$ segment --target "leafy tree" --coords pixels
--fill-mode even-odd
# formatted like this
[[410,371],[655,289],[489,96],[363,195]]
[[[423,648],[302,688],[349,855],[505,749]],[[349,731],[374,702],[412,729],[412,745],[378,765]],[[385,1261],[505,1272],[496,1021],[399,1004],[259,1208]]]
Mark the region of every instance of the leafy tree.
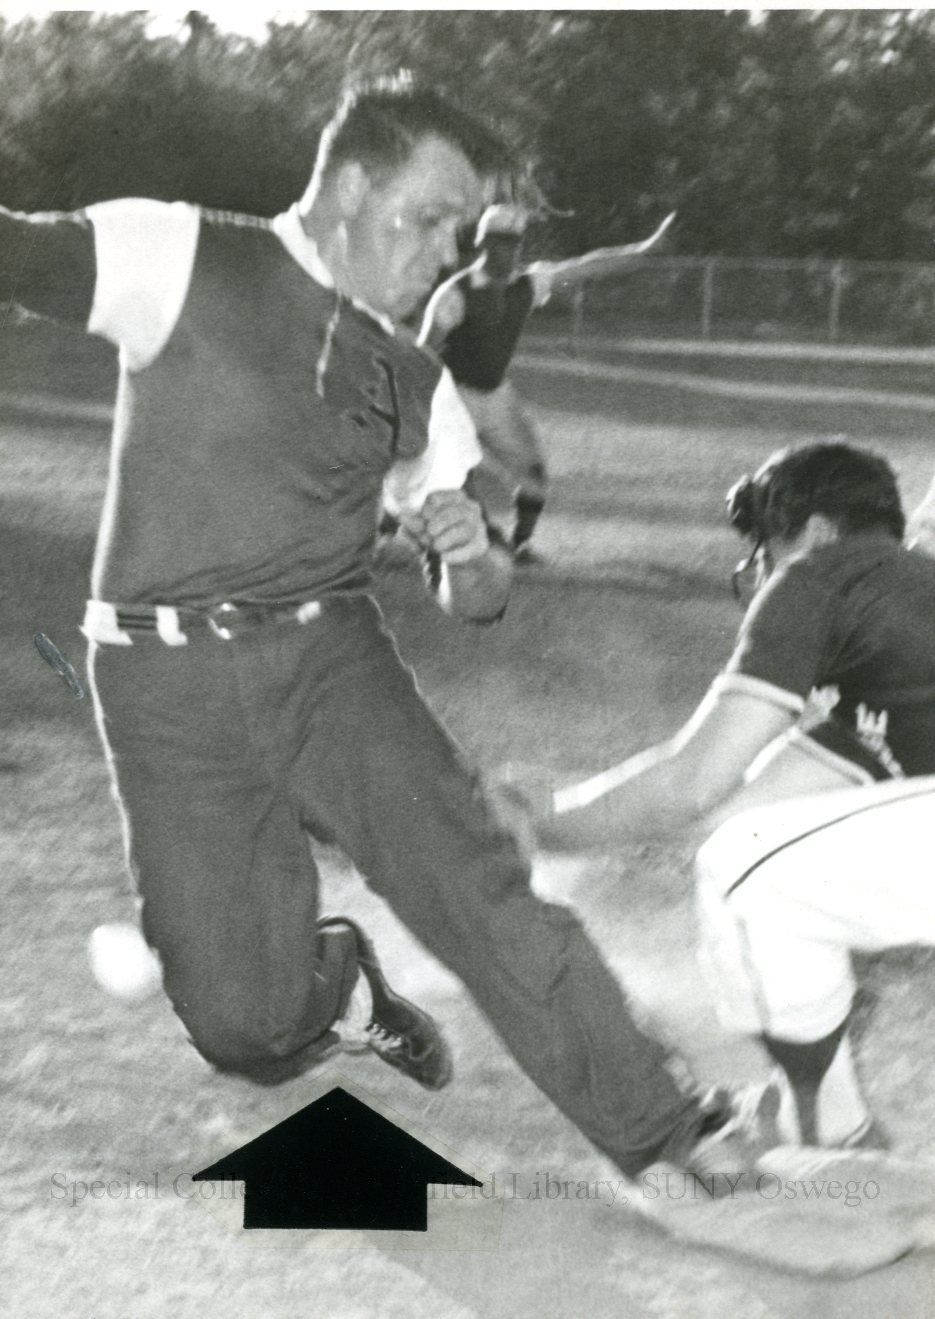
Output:
[[219,29],[199,10],[179,18],[174,29],[156,36],[147,13],[60,12],[0,29],[0,167],[6,204],[28,209],[66,208],[117,195],[140,194],[271,214],[299,195],[307,180],[320,130],[347,81],[407,67],[501,125],[535,166],[536,175],[557,212],[533,236],[541,249],[571,253],[641,234],[673,206],[681,212],[679,251],[700,253],[917,259],[930,257],[935,181],[930,144],[935,125],[935,12],[924,10],[768,10],[756,22],[744,11],[309,10],[301,21],[271,26],[260,44]]

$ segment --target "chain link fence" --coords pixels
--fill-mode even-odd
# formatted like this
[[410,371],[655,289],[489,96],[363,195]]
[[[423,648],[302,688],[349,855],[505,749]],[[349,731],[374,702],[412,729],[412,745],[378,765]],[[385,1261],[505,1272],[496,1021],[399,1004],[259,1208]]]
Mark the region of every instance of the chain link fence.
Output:
[[589,338],[649,337],[928,348],[935,345],[935,263],[873,263],[849,261],[658,257],[623,278],[590,283],[568,297],[556,298],[537,317],[539,328],[563,335],[572,345]]

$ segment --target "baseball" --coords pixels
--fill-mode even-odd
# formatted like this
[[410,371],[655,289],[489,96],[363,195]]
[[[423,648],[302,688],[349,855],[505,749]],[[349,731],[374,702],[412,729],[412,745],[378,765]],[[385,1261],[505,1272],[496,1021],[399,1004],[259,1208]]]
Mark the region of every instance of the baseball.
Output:
[[88,950],[91,969],[98,984],[110,995],[125,1002],[139,1002],[153,995],[162,986],[162,972],[159,958],[149,947],[138,928],[131,923],[115,922],[99,926],[93,930],[89,940]]

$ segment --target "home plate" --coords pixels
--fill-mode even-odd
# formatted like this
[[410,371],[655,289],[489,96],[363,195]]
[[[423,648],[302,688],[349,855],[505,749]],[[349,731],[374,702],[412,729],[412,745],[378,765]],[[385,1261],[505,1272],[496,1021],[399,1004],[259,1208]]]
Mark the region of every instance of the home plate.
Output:
[[686,1194],[680,1173],[676,1193],[635,1202],[641,1213],[673,1236],[697,1246],[723,1251],[784,1271],[831,1277],[856,1277],[880,1268],[935,1242],[935,1170],[931,1165],[914,1165],[895,1156],[875,1151],[838,1151],[779,1146],[760,1159],[754,1171],[742,1175],[733,1194],[714,1200],[702,1192]]
[[758,1160],[757,1168],[761,1175],[773,1177],[792,1185],[792,1192],[803,1198],[825,1196],[832,1190],[842,1207],[862,1212],[877,1205],[888,1215],[906,1215],[918,1221],[920,1237],[927,1236],[923,1244],[935,1244],[935,1164],[922,1160],[914,1162],[903,1156],[880,1150],[821,1149],[780,1145]]

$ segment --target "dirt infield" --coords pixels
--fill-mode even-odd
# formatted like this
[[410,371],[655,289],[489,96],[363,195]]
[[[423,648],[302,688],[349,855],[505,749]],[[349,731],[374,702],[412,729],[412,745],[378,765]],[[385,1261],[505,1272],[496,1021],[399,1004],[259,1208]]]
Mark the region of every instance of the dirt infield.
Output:
[[[89,976],[84,945],[94,925],[133,916],[118,830],[89,710],[39,658],[31,638],[42,629],[83,673],[83,647],[76,629],[108,458],[101,425],[0,414],[0,554],[6,568],[0,678],[8,718],[0,765],[4,786],[0,859],[5,917],[0,933],[5,971],[0,1007],[6,1068],[2,1255],[10,1313],[28,1319],[63,1313],[82,1319],[163,1319],[167,1315],[386,1317],[626,1315],[635,1319],[742,1312],[746,1319],[899,1315],[903,1319],[931,1313],[933,1257],[919,1254],[857,1282],[810,1281],[669,1241],[625,1206],[600,1197],[524,1199],[505,1214],[495,1250],[339,1250],[292,1235],[274,1247],[230,1232],[177,1175],[208,1163],[304,1105],[308,1086],[302,1080],[268,1091],[213,1074],[191,1049],[161,997],[129,1009],[103,996]],[[384,565],[378,593],[425,694],[469,752],[486,765],[510,758],[579,771],[594,769],[671,729],[692,709],[729,645],[739,619],[726,582],[738,551],[719,521],[725,486],[782,442],[839,433],[880,446],[898,467],[908,499],[919,495],[932,475],[931,419],[908,412],[696,396],[652,382],[591,381],[524,370],[516,375],[543,428],[553,473],[552,497],[537,542],[542,561],[520,573],[507,617],[496,627],[474,631],[445,619],[424,595],[416,565],[397,555]],[[421,998],[444,1022],[456,1054],[457,1078],[449,1089],[429,1097],[369,1056],[340,1063],[353,1080],[458,1153],[526,1191],[550,1179],[592,1186],[618,1176],[521,1075],[455,981],[423,952],[338,855],[323,854],[327,905],[362,919],[403,991]],[[712,1082],[764,1071],[757,1051],[720,1035],[695,972],[688,848],[677,839],[591,862],[542,857],[535,880],[543,892],[578,905],[597,940],[650,1019]],[[861,1061],[876,1108],[901,1150],[935,1158],[933,965],[928,957],[904,953],[863,965]]]

